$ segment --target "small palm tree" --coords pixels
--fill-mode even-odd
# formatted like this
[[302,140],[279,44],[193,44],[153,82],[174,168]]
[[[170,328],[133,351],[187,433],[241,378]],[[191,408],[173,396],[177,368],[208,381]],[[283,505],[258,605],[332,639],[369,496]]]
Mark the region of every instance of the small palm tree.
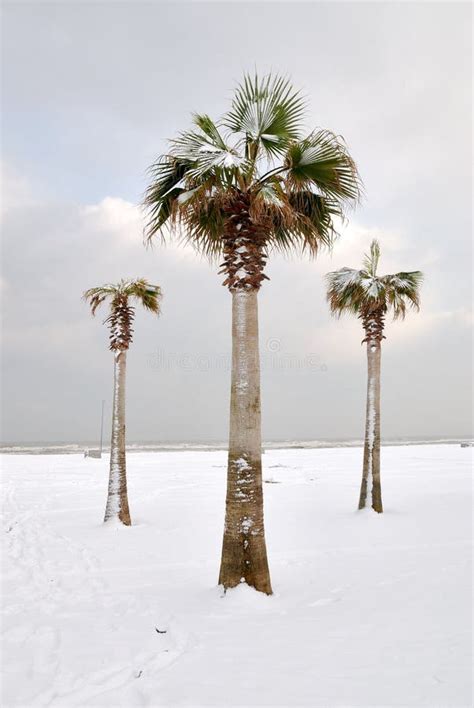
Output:
[[286,79],[270,75],[263,78],[246,76],[235,92],[230,110],[216,123],[207,115],[194,115],[192,128],[171,141],[170,149],[150,167],[151,181],[144,200],[149,216],[145,234],[149,240],[169,227],[207,257],[220,259],[224,282],[232,295],[232,370],[226,513],[219,583],[228,588],[244,582],[268,594],[272,593],[267,557],[264,529],[261,460],[261,423],[257,296],[265,276],[264,270],[270,251],[301,250],[314,257],[322,246],[330,246],[336,233],[335,219],[342,216],[346,206],[357,201],[360,187],[357,170],[342,140],[327,130],[316,130],[305,135],[303,131],[304,101]]
[[132,326],[136,310],[129,302],[134,300],[153,313],[160,314],[161,291],[159,287],[148,283],[144,278],[134,280],[122,280],[117,284],[108,284],[87,290],[83,295],[84,299],[90,303],[92,316],[107,299],[110,303],[110,313],[104,322],[110,328],[109,347],[114,353],[114,390],[109,482],[104,522],[116,517],[125,525],[131,525],[127,491],[125,433],[125,399],[126,353],[132,341],[133,331]]
[[359,502],[359,510],[366,507],[369,488],[371,488],[372,508],[379,513],[383,511],[380,474],[380,382],[381,342],[384,337],[384,320],[387,313],[391,311],[394,319],[404,319],[408,305],[419,311],[420,301],[419,291],[423,276],[420,271],[404,272],[383,276],[377,275],[377,268],[380,256],[380,249],[377,241],[373,240],[370,247],[370,254],[365,255],[362,270],[344,268],[327,274],[327,297],[332,313],[339,317],[344,313],[356,314],[361,320],[366,335],[362,341],[367,344],[368,376],[363,472]]

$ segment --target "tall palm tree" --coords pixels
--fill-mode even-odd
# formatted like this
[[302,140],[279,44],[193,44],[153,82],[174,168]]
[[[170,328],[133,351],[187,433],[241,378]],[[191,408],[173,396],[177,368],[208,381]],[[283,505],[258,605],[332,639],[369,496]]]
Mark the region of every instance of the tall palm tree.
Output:
[[176,233],[207,257],[222,259],[220,271],[232,296],[232,364],[226,513],[219,581],[226,589],[244,582],[268,594],[272,593],[264,533],[261,457],[261,422],[257,295],[265,276],[264,270],[270,251],[286,252],[297,249],[315,257],[321,246],[330,246],[336,233],[335,220],[343,215],[346,206],[357,201],[360,193],[358,173],[342,139],[327,130],[317,130],[303,135],[304,101],[287,80],[278,76],[252,77],[247,75],[236,89],[229,111],[216,123],[207,115],[193,115],[193,127],[170,142],[170,148],[150,168],[151,177],[144,201],[149,216],[145,232],[148,241],[164,230]]
[[117,517],[124,525],[131,525],[127,491],[125,433],[125,398],[126,354],[132,341],[133,333],[132,326],[136,310],[130,301],[136,302],[152,313],[160,314],[161,291],[159,287],[148,283],[144,278],[134,280],[122,280],[117,284],[108,284],[87,290],[83,295],[84,299],[89,302],[92,314],[108,299],[110,306],[110,313],[104,322],[110,328],[109,347],[114,353],[114,387],[112,429],[108,493],[104,521]]
[[392,313],[394,319],[404,319],[408,305],[418,311],[420,304],[420,287],[423,277],[421,271],[401,272],[391,275],[377,275],[377,268],[380,256],[380,248],[377,240],[373,240],[370,247],[370,253],[365,255],[362,270],[344,268],[327,274],[327,297],[332,313],[339,317],[344,313],[356,314],[361,320],[366,337],[361,341],[367,345],[368,376],[363,471],[359,502],[359,510],[366,507],[369,490],[371,490],[372,508],[379,513],[383,513],[380,473],[380,385],[381,343],[384,338],[384,321],[388,312]]

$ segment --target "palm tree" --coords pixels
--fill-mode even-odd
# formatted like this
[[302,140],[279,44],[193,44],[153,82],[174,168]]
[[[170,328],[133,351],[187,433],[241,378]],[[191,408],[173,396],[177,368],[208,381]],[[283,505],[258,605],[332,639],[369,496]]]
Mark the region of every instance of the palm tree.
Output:
[[370,254],[365,255],[362,270],[344,268],[327,274],[327,297],[332,313],[339,317],[344,313],[356,314],[361,320],[366,337],[361,341],[367,344],[368,375],[363,472],[359,502],[359,510],[366,507],[369,488],[371,488],[372,508],[379,513],[383,513],[380,473],[380,380],[381,346],[384,328],[384,320],[388,312],[393,312],[393,319],[404,319],[408,305],[419,311],[420,299],[419,291],[423,276],[420,271],[404,272],[383,276],[377,275],[377,268],[380,256],[380,248],[377,240],[373,240],[370,247]]
[[285,78],[268,75],[262,79],[247,75],[235,91],[230,110],[216,123],[207,115],[193,115],[193,127],[171,141],[169,150],[150,167],[151,180],[144,201],[149,216],[145,232],[148,240],[165,231],[176,233],[207,257],[220,259],[224,282],[232,296],[232,364],[226,513],[219,582],[226,589],[244,582],[268,594],[272,593],[264,533],[261,457],[261,419],[257,295],[265,276],[264,269],[270,251],[287,252],[296,248],[314,257],[321,246],[330,246],[336,233],[335,219],[342,216],[345,206],[359,199],[360,185],[356,168],[341,138],[326,130],[316,130],[304,136],[301,129],[306,103]]
[[110,328],[109,347],[114,353],[114,389],[110,465],[108,493],[104,521],[117,517],[124,525],[131,525],[127,491],[125,435],[125,397],[126,353],[132,341],[133,333],[132,326],[136,309],[129,303],[134,300],[153,313],[160,314],[161,291],[159,287],[148,283],[144,278],[134,280],[122,280],[117,284],[108,284],[87,290],[83,295],[84,299],[89,302],[92,314],[108,299],[110,303],[110,313],[105,322]]

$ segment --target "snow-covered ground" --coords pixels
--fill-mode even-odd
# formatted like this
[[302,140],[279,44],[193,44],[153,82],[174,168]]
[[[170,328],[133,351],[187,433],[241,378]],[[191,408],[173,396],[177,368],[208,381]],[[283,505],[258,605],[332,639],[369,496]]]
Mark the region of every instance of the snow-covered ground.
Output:
[[85,459],[78,455],[42,456],[3,456],[4,523],[2,561],[4,618],[2,624],[3,706],[193,706],[308,706],[326,708],[333,706],[425,706],[431,708],[471,707],[471,450],[452,445],[387,447],[381,452],[385,513],[356,512],[361,466],[361,449],[271,450],[264,455],[265,488],[267,541],[274,593],[270,598],[243,586],[224,595],[216,585],[224,514],[225,452],[173,452],[128,454],[129,494],[134,527],[103,526],[108,460]]

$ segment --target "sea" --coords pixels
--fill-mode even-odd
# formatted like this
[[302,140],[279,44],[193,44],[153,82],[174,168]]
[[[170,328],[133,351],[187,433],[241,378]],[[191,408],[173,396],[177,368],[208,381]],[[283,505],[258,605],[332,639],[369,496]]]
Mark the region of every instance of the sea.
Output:
[[[95,441],[71,442],[66,441],[44,442],[34,441],[30,442],[8,442],[0,444],[0,454],[56,455],[75,454],[84,454],[91,450],[99,450],[99,443]],[[187,451],[204,451],[227,450],[227,443],[223,441],[200,442],[192,441],[167,441],[153,442],[127,442],[127,453]],[[319,440],[288,440],[266,441],[262,443],[263,449],[305,449],[357,447],[363,447],[363,439],[321,439]],[[396,446],[446,444],[472,446],[472,439],[464,437],[427,437],[425,438],[387,438],[382,441],[382,446]],[[109,452],[109,446],[104,444],[103,453]]]

